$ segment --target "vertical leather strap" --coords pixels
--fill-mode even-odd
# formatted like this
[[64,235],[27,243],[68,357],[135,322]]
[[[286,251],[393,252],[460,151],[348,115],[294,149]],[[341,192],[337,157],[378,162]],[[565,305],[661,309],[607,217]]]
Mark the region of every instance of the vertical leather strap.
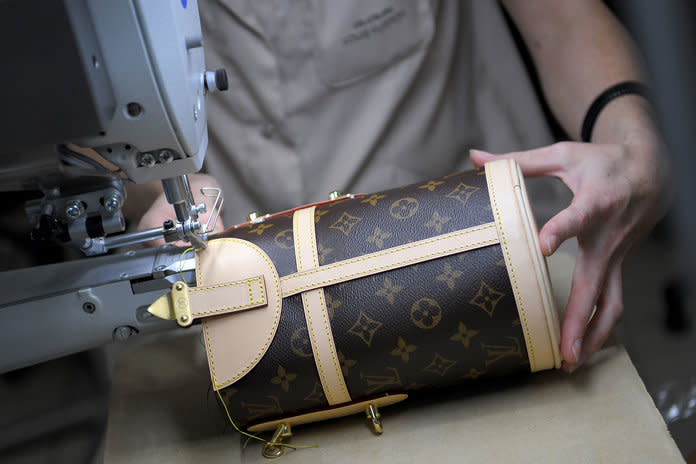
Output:
[[526,193],[520,168],[513,159],[505,159],[485,164],[489,194],[503,253],[519,314],[529,358],[531,372],[560,367],[561,357],[559,349],[560,330],[545,260],[538,242],[537,228]]
[[[330,323],[323,289],[319,288],[301,293],[306,321],[315,362],[326,399],[331,406],[351,401],[337,354]],[[314,222],[314,216],[315,206],[295,211],[293,218],[293,233],[295,244],[295,252],[298,272],[319,267]]]

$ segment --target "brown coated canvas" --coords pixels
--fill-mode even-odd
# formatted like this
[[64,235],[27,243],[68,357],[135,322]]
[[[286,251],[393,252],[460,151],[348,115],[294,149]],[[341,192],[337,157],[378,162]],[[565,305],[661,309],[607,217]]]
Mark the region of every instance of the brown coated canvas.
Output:
[[[351,398],[357,400],[387,393],[398,393],[467,382],[474,379],[529,371],[528,358],[515,302],[500,246],[494,245],[353,280],[324,288],[331,327],[342,369]],[[320,266],[479,225],[493,221],[484,169],[479,169],[396,189],[317,206],[315,213],[316,240]],[[284,299],[278,330],[265,356],[247,375],[221,392],[233,418],[240,424],[249,424],[328,407],[314,361],[300,294]],[[274,263],[281,278],[296,271],[293,233],[292,213],[227,231],[224,235],[250,241],[264,250]]]

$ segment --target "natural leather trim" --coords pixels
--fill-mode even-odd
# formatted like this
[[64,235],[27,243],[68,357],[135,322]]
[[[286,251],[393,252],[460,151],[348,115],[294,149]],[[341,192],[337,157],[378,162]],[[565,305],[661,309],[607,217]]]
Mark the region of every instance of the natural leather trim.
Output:
[[267,300],[263,274],[248,279],[222,284],[189,288],[188,293],[192,319],[230,313],[259,307],[267,304]]
[[347,281],[454,254],[499,243],[498,234],[495,223],[491,222],[478,226],[399,246],[341,261],[314,269],[295,273],[281,278],[281,286],[284,298],[301,292]]
[[[329,320],[323,289],[319,288],[303,292],[302,298],[307,328],[316,366],[325,396],[330,406],[351,401],[341,368],[337,353]],[[319,266],[314,223],[314,216],[315,206],[307,208],[295,211],[293,218],[293,234],[295,242],[295,252],[298,271],[314,270]]]
[[[268,255],[259,247],[248,241],[232,238],[210,240],[206,249],[196,251],[196,267],[197,281],[199,285],[213,287],[241,280],[250,275],[262,275],[266,293],[267,304],[252,311],[242,311],[228,314],[223,317],[204,317],[202,325],[213,389],[218,390],[231,384],[241,378],[258,363],[266,352],[274,337],[280,320],[282,301],[279,278],[276,269]],[[252,298],[256,297],[252,289]]]
[[491,203],[505,261],[516,301],[529,358],[531,372],[555,367],[559,369],[561,360],[558,343],[560,331],[556,309],[553,301],[550,281],[546,264],[539,246],[536,223],[531,211],[521,171],[513,159],[505,159],[485,164],[485,168]]
[[253,433],[275,430],[278,425],[285,424],[292,426],[338,418],[360,413],[364,413],[366,409],[369,405],[379,408],[392,405],[407,399],[408,395],[404,393],[388,395],[332,408],[307,413],[276,420],[261,423],[250,426],[248,430]]

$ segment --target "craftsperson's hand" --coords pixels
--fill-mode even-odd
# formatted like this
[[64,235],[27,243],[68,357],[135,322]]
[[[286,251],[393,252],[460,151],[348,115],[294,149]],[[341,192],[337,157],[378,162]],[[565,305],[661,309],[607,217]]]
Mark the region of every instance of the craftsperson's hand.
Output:
[[[622,144],[597,144],[564,142],[533,150],[500,155],[517,160],[525,176],[556,176],[572,190],[574,197],[570,205],[548,221],[541,229],[539,238],[543,254],[548,257],[568,238],[577,237],[579,248],[570,295],[562,327],[561,348],[564,370],[572,372],[601,347],[623,315],[622,282],[622,269],[628,254],[649,232],[666,211],[668,188],[669,167],[661,145],[652,138],[634,135]],[[472,149],[470,158],[478,166],[498,158],[488,153]],[[596,304],[596,315],[589,321]]]
[[[151,191],[156,191],[156,197],[142,215],[137,226],[137,230],[144,230],[156,227],[161,227],[164,221],[169,219],[176,220],[174,209],[167,201],[159,181],[152,185]],[[199,173],[188,175],[194,199],[196,204],[205,203],[206,207],[206,212],[199,215],[198,219],[202,227],[206,225],[208,218],[212,211],[215,198],[202,196],[200,189],[204,187],[219,187],[219,183],[211,176]],[[217,221],[213,232],[222,232],[224,229],[221,216]],[[165,243],[163,239],[147,242],[147,244],[153,246],[158,246]],[[137,202],[138,198],[133,198],[130,190],[128,191],[129,200]],[[183,242],[173,242],[181,246],[186,244]]]

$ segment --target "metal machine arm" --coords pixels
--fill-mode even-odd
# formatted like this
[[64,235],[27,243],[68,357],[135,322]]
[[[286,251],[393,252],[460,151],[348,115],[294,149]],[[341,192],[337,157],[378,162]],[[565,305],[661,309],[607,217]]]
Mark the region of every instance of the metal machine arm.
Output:
[[0,339],[0,373],[115,342],[126,340],[132,335],[151,333],[178,328],[175,322],[164,321],[149,314],[146,309],[151,303],[170,290],[173,283],[182,279],[194,286],[195,278],[193,258],[182,259],[183,248],[168,244],[157,248],[132,251],[117,255],[97,257],[0,273],[5,291],[0,294],[0,326],[5,328]]

